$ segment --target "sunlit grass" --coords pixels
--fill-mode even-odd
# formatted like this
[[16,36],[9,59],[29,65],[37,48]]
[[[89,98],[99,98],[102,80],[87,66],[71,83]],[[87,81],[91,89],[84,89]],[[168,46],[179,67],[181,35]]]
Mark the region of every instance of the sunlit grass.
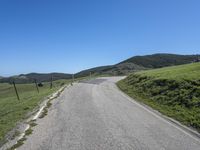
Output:
[[0,84],[0,141],[2,141],[7,133],[9,131],[14,127],[16,126],[17,122],[28,117],[27,113],[32,111],[33,109],[38,107],[40,102],[47,96],[59,89],[59,88],[65,84],[70,82],[70,80],[58,80],[53,82],[53,87],[54,88],[50,89],[50,83],[44,83],[44,87],[39,87],[39,94],[37,91],[35,84],[16,84],[17,89],[19,94],[20,100],[18,100],[12,84],[4,83]]
[[118,83],[119,88],[129,95],[137,100],[142,102],[165,114],[178,120],[184,124],[195,128],[200,131],[200,63],[193,63],[191,64],[183,65],[151,70],[147,71],[143,71],[136,73],[132,74],[125,79],[119,82]]

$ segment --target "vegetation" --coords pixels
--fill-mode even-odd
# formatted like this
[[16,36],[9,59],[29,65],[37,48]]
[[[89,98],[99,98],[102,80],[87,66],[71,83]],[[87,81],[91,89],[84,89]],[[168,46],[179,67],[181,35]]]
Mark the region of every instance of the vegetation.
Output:
[[154,54],[152,55],[140,56],[136,56],[122,62],[123,63],[127,62],[136,64],[142,66],[146,68],[159,68],[163,67],[176,65],[187,64],[192,62],[198,59],[199,59],[200,55],[186,55],[168,54]]
[[191,63],[193,64],[182,65],[157,69],[135,73],[130,75],[125,79],[119,82],[118,83],[119,88],[126,93],[132,97],[150,106],[164,114],[176,119],[186,125],[195,128],[200,132],[200,63]]
[[128,74],[130,72],[141,70],[145,70],[145,68],[132,63],[122,63],[124,64],[120,64],[111,66],[106,66],[98,67],[82,71],[76,74],[77,77],[79,77],[87,76],[91,73],[96,76],[103,75],[109,75],[107,76],[114,75],[121,75]]
[[[50,89],[50,83],[46,82],[47,83],[44,83],[43,87],[39,87],[39,94],[37,91],[35,84],[16,84],[18,91],[20,99],[20,101],[18,101],[12,84],[5,83],[1,83],[0,86],[0,142],[1,140],[0,145],[4,142],[5,142],[5,136],[8,132],[9,131],[14,128],[19,121],[27,118],[28,116],[27,114],[33,110],[33,109],[38,107],[42,99],[59,89],[61,86],[69,82],[71,80],[58,80],[53,82],[53,87],[54,88]],[[36,124],[32,123],[33,127]]]
[[93,74],[98,75],[106,74],[109,75],[123,75],[131,73],[138,71],[150,69],[155,68],[159,68],[169,66],[177,65],[186,64],[199,60],[200,56],[200,55],[186,55],[166,54],[155,54],[153,55],[139,56],[135,56],[131,58],[119,63],[115,65],[98,67],[82,71],[76,74],[76,76],[80,77],[87,76],[92,72]]
[[16,76],[9,77],[3,78],[3,77],[1,78],[0,76],[0,83],[12,83],[12,81],[16,81],[15,82],[20,84],[29,83],[34,83],[34,80],[37,80],[37,82],[50,82],[52,78],[54,80],[52,81],[63,79],[71,79],[72,77],[72,75],[71,74],[57,73],[48,73],[44,74],[38,73],[32,73],[28,74],[23,74]]
[[81,77],[88,76],[91,74],[89,73],[96,74],[100,74],[105,72],[113,68],[115,66],[100,66],[102,67],[97,67],[85,70],[82,71],[76,74],[76,77]]
[[[86,77],[90,75],[91,72],[94,76],[105,75],[125,75],[134,72],[147,69],[158,68],[169,66],[185,64],[200,60],[200,55],[186,55],[166,54],[155,54],[153,55],[139,56],[135,56],[131,58],[117,64],[113,65],[97,67],[85,70],[82,71],[75,74],[75,78]],[[39,82],[50,82],[52,77],[53,77],[54,82],[55,80],[66,79],[70,79],[72,78],[72,74],[57,73],[48,73],[44,74],[38,73],[32,73],[28,74],[23,74],[16,76],[8,77],[4,78],[0,76],[0,83],[10,83],[14,81],[21,84],[28,83],[34,83],[34,79],[36,79],[38,83]]]
[[26,138],[24,137],[18,141],[17,142],[17,143],[10,148],[6,149],[9,150],[15,150],[19,147],[24,144],[24,141],[26,141]]

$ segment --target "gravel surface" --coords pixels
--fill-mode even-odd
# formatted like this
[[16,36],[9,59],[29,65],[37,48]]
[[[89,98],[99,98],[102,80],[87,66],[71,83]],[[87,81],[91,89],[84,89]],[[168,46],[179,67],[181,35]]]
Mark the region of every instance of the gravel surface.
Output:
[[124,77],[105,77],[79,83],[75,83],[71,88],[66,88],[59,98],[55,99],[46,117],[37,121],[38,125],[34,127],[34,131],[32,135],[30,135],[24,145],[17,149],[22,150],[200,150],[200,140],[174,124],[164,119],[155,113],[142,106],[133,100],[131,100],[116,87],[115,82],[123,78]]

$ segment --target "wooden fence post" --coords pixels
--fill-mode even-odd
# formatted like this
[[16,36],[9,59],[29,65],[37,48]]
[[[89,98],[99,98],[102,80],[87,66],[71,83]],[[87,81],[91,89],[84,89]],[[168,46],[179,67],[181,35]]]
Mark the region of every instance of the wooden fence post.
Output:
[[74,74],[72,74],[72,82],[74,82]]
[[50,89],[52,89],[53,85],[53,76],[51,76],[51,77]]
[[13,82],[14,88],[16,93],[17,99],[20,100],[16,86],[14,80]]
[[36,79],[34,79],[35,84],[38,94],[39,92],[39,90],[38,85]]

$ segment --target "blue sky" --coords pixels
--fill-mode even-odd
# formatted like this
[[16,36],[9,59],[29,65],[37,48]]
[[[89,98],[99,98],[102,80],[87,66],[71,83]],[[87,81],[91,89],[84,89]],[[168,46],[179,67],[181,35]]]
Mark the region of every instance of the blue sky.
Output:
[[73,73],[87,68],[104,65],[114,64],[120,61],[136,55],[143,55],[157,53],[200,54],[200,0],[0,0],[0,52],[1,56],[0,61],[0,75],[6,76],[23,73],[36,72],[60,72]]

